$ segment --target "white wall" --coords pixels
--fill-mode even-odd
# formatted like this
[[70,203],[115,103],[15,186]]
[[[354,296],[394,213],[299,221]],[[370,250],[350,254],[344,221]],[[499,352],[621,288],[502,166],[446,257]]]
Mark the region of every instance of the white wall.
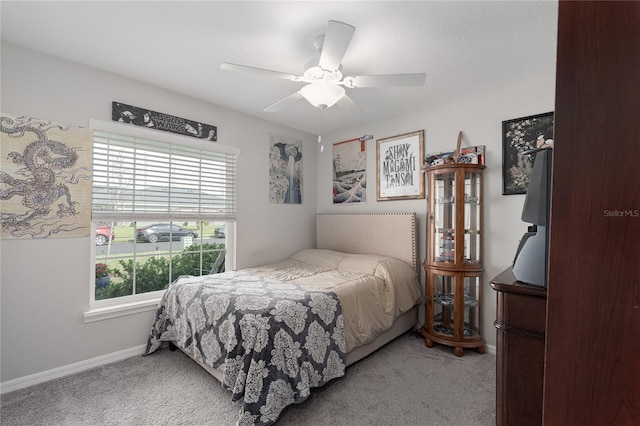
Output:
[[[511,264],[519,241],[528,226],[520,218],[525,195],[502,195],[502,121],[554,110],[555,88],[555,68],[546,74],[536,76],[517,85],[475,95],[433,108],[417,111],[413,114],[356,127],[324,136],[326,148],[323,154],[318,154],[317,205],[319,213],[376,212],[411,211],[418,214],[419,250],[419,260],[424,261],[426,254],[426,200],[386,201],[376,202],[376,140],[405,133],[425,129],[425,153],[455,150],[458,133],[462,129],[464,136],[462,146],[486,145],[486,168],[484,172],[484,194],[483,287],[482,328],[485,341],[491,345],[496,345],[496,332],[493,325],[496,309],[496,296],[488,282]],[[334,205],[332,201],[332,179],[331,144],[359,137],[366,134],[375,136],[367,144],[367,192],[365,204]],[[422,270],[422,282],[424,285],[424,274]]]
[[[314,243],[314,216],[316,209],[316,140],[312,135],[263,121],[139,82],[3,43],[2,48],[1,74],[2,112],[88,127],[90,118],[111,121],[111,101],[118,101],[218,126],[218,143],[240,147],[238,190],[237,245],[237,267],[242,268],[278,260],[301,248],[312,247]],[[1,280],[1,378],[2,382],[145,344],[153,316],[153,311],[87,324],[83,322],[83,313],[88,310],[91,263],[90,250],[94,237],[86,238],[37,240],[2,240],[0,244]],[[298,138],[304,141],[304,189],[302,205],[278,205],[269,203],[268,192],[269,132]]]

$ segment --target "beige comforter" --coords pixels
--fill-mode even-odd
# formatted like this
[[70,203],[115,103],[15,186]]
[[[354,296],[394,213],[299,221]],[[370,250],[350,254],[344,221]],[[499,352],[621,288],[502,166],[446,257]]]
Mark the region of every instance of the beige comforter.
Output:
[[242,270],[245,272],[270,277],[275,280],[292,281],[304,286],[326,289],[336,293],[341,303],[345,325],[347,352],[372,340],[391,326],[396,317],[409,310],[417,304],[421,296],[416,271],[409,265],[397,259],[374,255],[349,254],[328,250],[306,249],[300,251],[286,260],[278,263]]

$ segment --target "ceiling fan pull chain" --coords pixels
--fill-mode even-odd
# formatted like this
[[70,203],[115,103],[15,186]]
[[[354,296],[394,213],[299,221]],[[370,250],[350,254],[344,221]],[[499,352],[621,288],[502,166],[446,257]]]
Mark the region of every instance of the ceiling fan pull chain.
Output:
[[322,106],[318,107],[320,111],[319,127],[318,136],[318,144],[322,144],[320,146],[320,152],[322,153],[324,150],[324,146],[322,143],[322,135],[321,137],[322,131],[322,124],[323,112],[324,108],[325,107]]

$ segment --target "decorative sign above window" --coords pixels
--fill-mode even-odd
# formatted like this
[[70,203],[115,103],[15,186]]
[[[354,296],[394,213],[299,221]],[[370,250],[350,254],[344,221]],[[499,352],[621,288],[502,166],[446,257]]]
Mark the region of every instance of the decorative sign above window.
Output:
[[114,101],[112,104],[112,120],[115,121],[133,124],[139,126],[150,128],[213,141],[217,141],[217,127],[210,125],[165,114],[138,107],[128,105]]

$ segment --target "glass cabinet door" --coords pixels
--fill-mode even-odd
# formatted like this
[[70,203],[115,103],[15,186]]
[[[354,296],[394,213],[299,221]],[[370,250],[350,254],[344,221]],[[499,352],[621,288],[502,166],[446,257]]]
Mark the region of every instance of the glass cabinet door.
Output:
[[481,202],[480,198],[481,194],[481,176],[478,172],[466,171],[464,182],[465,186],[464,193],[464,264],[480,264],[480,237],[480,220]]
[[455,263],[455,229],[456,209],[455,196],[456,192],[455,177],[455,171],[434,173],[433,192],[433,214],[434,226],[433,233],[434,237],[432,250],[433,262]]
[[455,331],[454,317],[455,307],[456,281],[455,276],[451,275],[443,275],[433,271],[433,282],[434,284],[432,297],[433,303],[432,315],[433,331],[437,333],[452,337]]
[[466,339],[471,338],[473,339],[479,337],[480,333],[480,276],[465,276],[464,277],[464,322],[463,337]]

